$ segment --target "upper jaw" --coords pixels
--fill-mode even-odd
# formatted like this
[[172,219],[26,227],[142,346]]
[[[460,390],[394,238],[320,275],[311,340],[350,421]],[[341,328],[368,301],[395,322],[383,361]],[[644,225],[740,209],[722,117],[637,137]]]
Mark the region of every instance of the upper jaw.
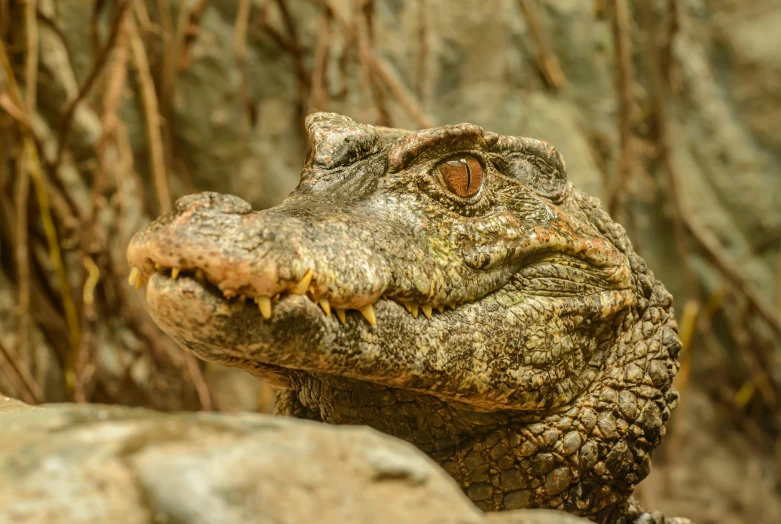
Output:
[[[131,283],[138,287],[158,273],[175,279],[180,275],[190,275],[218,290],[226,299],[249,298],[257,302],[264,317],[269,318],[275,304],[289,295],[304,295],[330,315],[333,310],[342,320],[347,310],[359,310],[370,324],[375,322],[373,307],[380,299],[394,300],[406,308],[413,317],[420,315],[430,318],[435,311],[476,299],[475,290],[462,289],[455,293],[443,293],[449,283],[438,261],[408,260],[397,255],[406,251],[424,254],[427,248],[404,236],[404,231],[391,230],[393,221],[372,218],[369,212],[358,218],[344,212],[330,210],[318,217],[301,212],[306,199],[298,199],[295,209],[284,204],[274,209],[257,212],[240,205],[242,201],[234,196],[203,193],[178,202],[175,210],[136,234],[128,247],[128,259],[131,266]],[[395,247],[382,239],[395,239]],[[479,295],[491,290],[479,289]]]

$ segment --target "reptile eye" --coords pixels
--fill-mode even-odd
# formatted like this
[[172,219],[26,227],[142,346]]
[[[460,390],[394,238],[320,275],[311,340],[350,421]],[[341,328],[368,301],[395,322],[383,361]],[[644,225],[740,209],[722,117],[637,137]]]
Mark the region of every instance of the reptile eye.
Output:
[[479,190],[481,186],[483,178],[483,169],[481,164],[475,157],[469,156],[464,156],[448,160],[440,164],[437,169],[449,191],[458,196],[464,198],[468,198],[474,196]]

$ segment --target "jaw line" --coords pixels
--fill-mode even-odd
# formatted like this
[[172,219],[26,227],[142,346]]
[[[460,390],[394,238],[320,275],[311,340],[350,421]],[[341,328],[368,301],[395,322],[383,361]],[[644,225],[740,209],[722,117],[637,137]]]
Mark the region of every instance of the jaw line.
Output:
[[[342,325],[333,312],[329,317],[310,299],[302,295],[286,295],[276,302],[270,320],[263,319],[255,303],[235,299],[227,300],[216,288],[183,275],[175,280],[157,272],[149,280],[146,295],[150,314],[161,329],[187,350],[203,360],[239,367],[257,376],[270,379],[272,384],[284,387],[288,377],[295,372],[320,373],[428,394],[450,403],[457,402],[482,411],[528,411],[527,408],[513,408],[504,395],[482,395],[488,381],[472,382],[469,376],[447,352],[432,349],[437,373],[444,381],[432,390],[422,378],[432,370],[408,351],[409,344],[388,345],[379,342],[393,337],[412,340],[421,334],[413,323],[442,322],[435,312],[430,321],[421,314],[416,320],[399,304],[391,300],[381,300],[377,305],[377,326],[372,326],[356,311],[348,312],[346,325]],[[470,315],[471,304],[461,311],[447,311],[442,315]]]

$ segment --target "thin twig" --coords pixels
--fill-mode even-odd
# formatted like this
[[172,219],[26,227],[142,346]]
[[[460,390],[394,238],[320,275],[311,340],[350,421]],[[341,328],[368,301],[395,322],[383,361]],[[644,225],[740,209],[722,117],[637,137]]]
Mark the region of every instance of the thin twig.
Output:
[[[377,80],[372,75],[372,67],[371,58],[372,48],[367,34],[368,30],[364,15],[360,10],[354,15],[353,29],[356,40],[358,64],[358,85],[362,100],[368,101],[371,97],[372,82]],[[378,110],[378,114],[383,113]]]
[[6,1],[0,0],[0,35],[6,35],[10,21],[10,2]]
[[781,314],[761,296],[755,291],[753,287],[744,277],[736,265],[723,254],[724,249],[715,235],[703,226],[684,207],[684,222],[687,228],[711,260],[718,268],[746,297],[760,316],[764,319],[779,338],[781,338]]
[[150,161],[158,199],[160,213],[167,213],[171,207],[171,199],[164,159],[164,154],[157,97],[155,92],[154,85],[145,49],[136,29],[135,21],[129,16],[128,33],[131,51],[137,71],[146,123],[148,144],[150,156]]
[[[27,159],[28,167],[37,197],[41,221],[47,242],[50,258],[55,269],[59,286],[60,295],[70,334],[70,350],[66,359],[65,378],[69,387],[73,385],[72,366],[73,358],[80,342],[80,327],[60,247],[56,228],[52,217],[49,197],[43,175],[37,147],[30,127],[21,126],[25,154]],[[4,69],[9,87],[8,91],[16,105],[21,106],[21,99],[15,77],[2,39],[0,39],[0,60]]]
[[781,248],[779,251],[779,255],[776,273],[776,280],[775,301],[776,309],[781,313]]
[[39,9],[38,8],[36,15],[39,21],[50,31],[56,35],[66,55],[68,64],[73,64],[73,57],[66,35],[58,25],[52,19]]
[[93,57],[98,57],[100,52],[99,32],[98,28],[100,16],[103,9],[107,4],[106,0],[95,0],[91,13],[90,20],[90,34]]
[[537,59],[538,66],[547,84],[552,88],[560,89],[566,85],[567,81],[558,59],[541,27],[537,10],[536,2],[529,0],[517,0],[526,20],[536,44],[538,54]]
[[301,123],[299,131],[304,134],[303,124],[311,82],[311,76],[305,64],[302,47],[299,42],[296,27],[286,0],[275,0],[285,26],[286,36],[280,33],[268,22],[268,3],[264,4],[259,11],[258,22],[265,32],[275,40],[278,44],[287,49],[292,58],[297,80],[297,103],[296,107],[297,121]]
[[384,95],[379,78],[373,67],[372,61],[370,59],[373,47],[371,23],[371,7],[373,4],[367,3],[361,11],[356,15],[356,34],[358,38],[359,56],[359,60],[362,66],[360,70],[364,71],[362,84],[366,84],[372,94],[377,112],[377,124],[388,127],[391,127],[390,115],[384,100]]
[[188,353],[184,355],[186,366],[196,390],[203,411],[212,411],[213,408],[211,394],[196,359],[192,354]]
[[117,115],[119,109],[122,92],[126,84],[128,53],[128,17],[121,28],[107,74],[106,86],[103,93],[103,112],[101,133],[97,147],[98,169],[93,191],[93,209],[91,221],[93,225],[99,213],[100,206],[97,201],[101,199],[103,190],[108,183],[109,162],[107,156],[109,142],[114,133],[119,122]]
[[170,116],[175,85],[179,72],[179,64],[186,37],[190,16],[190,9],[186,2],[180,2],[175,28],[171,28],[170,7],[167,0],[161,0],[159,4],[163,29],[163,61],[160,85],[159,99],[160,114]]
[[255,116],[254,105],[251,100],[249,95],[246,65],[247,33],[249,22],[251,6],[250,0],[240,0],[237,11],[235,28],[234,33],[234,46],[236,55],[237,67],[239,71],[240,79],[240,97],[245,114],[248,118],[250,127],[254,126],[255,122]]
[[6,375],[13,384],[15,389],[25,402],[29,404],[39,404],[42,400],[41,388],[30,374],[26,368],[20,365],[23,361],[2,344],[0,340],[0,365],[4,370]]
[[294,60],[294,67],[296,71],[298,79],[301,85],[300,89],[302,93],[306,93],[310,84],[310,76],[306,67],[302,47],[300,44],[295,24],[286,0],[275,0],[281,14],[286,31],[291,43],[290,50]]
[[415,92],[419,100],[423,97],[426,81],[428,50],[428,46],[427,35],[428,31],[426,1],[424,0],[418,0],[418,16],[419,22],[415,72],[414,77],[416,79]]
[[[17,164],[17,182],[15,199],[16,203],[16,258],[19,300],[18,305],[18,337],[21,356],[29,356],[29,333],[30,279],[28,230],[28,218],[30,179],[26,163],[26,156],[22,155]],[[25,63],[25,84],[26,96],[25,119],[32,118],[36,110],[38,55],[38,31],[36,14],[37,4],[36,0],[29,0],[25,6],[26,52]]]
[[[422,128],[429,128],[433,126],[432,122],[417,102],[414,97],[391,70],[385,61],[379,58],[373,50],[369,47],[366,57],[374,71],[416,124]],[[344,32],[353,42],[358,40],[354,30],[346,19],[335,6],[332,0],[319,0],[320,4],[328,7],[337,22]]]
[[389,90],[395,97],[408,114],[419,127],[424,128],[429,128],[433,127],[433,123],[407,89],[398,78],[385,61],[378,57],[373,52],[371,54],[373,70],[384,83]]
[[661,70],[664,76],[664,84],[673,92],[675,91],[674,86],[675,85],[673,72],[675,71],[674,48],[674,43],[680,29],[680,25],[678,5],[678,0],[667,0],[667,13],[669,26],[666,33],[666,37],[660,50],[660,64]]
[[192,7],[189,12],[189,20],[182,44],[178,65],[178,70],[181,71],[185,70],[189,64],[192,47],[197,38],[199,31],[200,20],[207,5],[210,0],[200,0],[200,2]]
[[331,27],[331,16],[330,11],[326,8],[322,8],[316,42],[314,52],[311,88],[309,101],[307,109],[307,113],[315,112],[324,110],[327,102],[328,90],[326,84],[330,53]]
[[[667,176],[668,195],[672,203],[674,230],[674,239],[681,268],[683,285],[688,299],[698,300],[696,280],[691,267],[688,236],[684,222],[682,206],[683,201],[680,195],[680,181],[672,162],[670,135],[667,114],[667,105],[671,95],[668,84],[665,79],[669,77],[669,73],[663,68],[671,68],[672,64],[665,61],[665,53],[672,48],[675,35],[673,26],[666,32],[656,23],[652,5],[648,4],[643,17],[647,20],[648,47],[646,51],[649,73],[652,85],[651,98],[656,134],[655,140],[660,161]],[[654,36],[664,34],[664,39],[661,47],[655,43]]]
[[82,312],[82,340],[74,362],[74,375],[73,398],[75,402],[88,402],[86,387],[94,374],[95,366],[90,357],[91,349],[94,345],[94,328],[96,316],[94,293],[101,276],[100,268],[89,256],[83,258],[83,264],[87,272],[84,285],[82,289],[82,301],[83,305]]
[[622,209],[622,201],[625,195],[633,164],[632,151],[632,138],[631,115],[633,104],[632,88],[633,84],[631,53],[631,42],[628,35],[629,17],[628,8],[626,0],[611,0],[613,9],[612,18],[612,28],[617,59],[617,68],[616,85],[619,97],[619,130],[620,152],[618,175],[609,193],[609,211],[614,216],[618,216]]
[[25,70],[26,109],[27,115],[34,115],[36,110],[37,90],[38,52],[38,31],[36,10],[37,8],[37,0],[27,0],[25,6],[26,51]]
[[59,127],[57,137],[57,147],[55,159],[52,168],[52,172],[56,172],[61,164],[64,153],[67,138],[75,111],[82,100],[87,96],[96,80],[98,79],[105,63],[112,50],[125,14],[130,3],[128,0],[118,0],[111,26],[107,42],[96,57],[95,61],[86,79],[80,88],[76,96],[70,103],[65,112]]

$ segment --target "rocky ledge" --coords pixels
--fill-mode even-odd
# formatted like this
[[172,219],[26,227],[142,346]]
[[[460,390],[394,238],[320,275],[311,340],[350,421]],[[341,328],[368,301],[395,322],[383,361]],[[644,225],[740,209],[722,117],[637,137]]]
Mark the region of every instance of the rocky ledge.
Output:
[[36,408],[0,395],[0,524],[123,522],[129,524],[174,523],[202,524],[241,523],[346,523],[571,524],[584,524],[585,520],[556,512],[541,510],[524,510],[484,515],[463,494],[455,482],[424,454],[410,445],[366,427],[334,426],[295,419],[255,414],[160,413],[144,409],[94,405],[54,404]]

